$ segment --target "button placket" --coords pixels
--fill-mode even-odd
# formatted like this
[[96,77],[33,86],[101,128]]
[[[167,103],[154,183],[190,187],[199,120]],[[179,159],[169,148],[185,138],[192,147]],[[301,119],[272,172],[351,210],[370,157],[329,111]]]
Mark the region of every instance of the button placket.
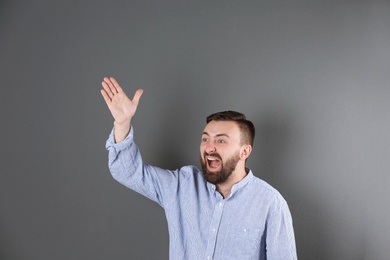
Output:
[[207,259],[212,259],[212,257],[215,251],[216,242],[221,219],[222,219],[224,204],[221,200],[220,202],[219,202],[215,205],[211,223],[210,224],[210,234],[208,240],[207,247],[206,251]]

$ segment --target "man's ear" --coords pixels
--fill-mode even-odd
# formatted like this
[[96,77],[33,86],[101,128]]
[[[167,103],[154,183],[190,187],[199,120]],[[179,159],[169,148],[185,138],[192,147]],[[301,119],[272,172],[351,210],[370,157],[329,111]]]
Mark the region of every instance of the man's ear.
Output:
[[248,158],[252,151],[252,146],[250,145],[244,145],[241,149],[240,159],[245,160]]

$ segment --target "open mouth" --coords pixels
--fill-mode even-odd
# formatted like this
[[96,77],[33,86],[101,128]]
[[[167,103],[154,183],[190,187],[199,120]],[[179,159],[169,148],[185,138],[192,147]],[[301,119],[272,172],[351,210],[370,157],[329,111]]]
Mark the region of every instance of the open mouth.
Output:
[[206,158],[207,164],[209,169],[218,169],[221,165],[221,161],[218,157],[214,156],[206,156]]

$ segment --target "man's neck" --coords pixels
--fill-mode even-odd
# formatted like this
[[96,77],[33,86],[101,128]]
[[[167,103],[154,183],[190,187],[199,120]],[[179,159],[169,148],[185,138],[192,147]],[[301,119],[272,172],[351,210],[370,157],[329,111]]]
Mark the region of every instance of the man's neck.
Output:
[[232,187],[246,177],[247,173],[245,169],[245,168],[239,172],[233,172],[229,178],[224,182],[216,185],[216,188],[217,190],[223,197],[225,199],[230,195]]

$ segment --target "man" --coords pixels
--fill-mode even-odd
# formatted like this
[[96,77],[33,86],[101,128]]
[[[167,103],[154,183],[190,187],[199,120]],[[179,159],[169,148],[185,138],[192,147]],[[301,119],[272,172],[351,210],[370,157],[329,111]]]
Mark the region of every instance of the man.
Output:
[[202,171],[193,166],[185,166],[174,171],[166,170],[146,164],[133,140],[134,131],[131,122],[143,92],[141,89],[137,90],[132,100],[128,98],[114,78],[104,78],[101,93],[114,118],[114,128],[106,144],[109,154],[109,166],[112,176],[122,184],[158,203],[164,208],[168,224],[170,247],[169,256],[173,260],[212,259],[218,260],[275,259],[297,259],[291,215],[287,204],[280,194],[268,184],[253,175],[252,171],[245,167],[246,160],[251,153],[255,131],[253,124],[241,113],[230,111],[215,113],[207,118],[207,124],[202,134],[200,152]]

